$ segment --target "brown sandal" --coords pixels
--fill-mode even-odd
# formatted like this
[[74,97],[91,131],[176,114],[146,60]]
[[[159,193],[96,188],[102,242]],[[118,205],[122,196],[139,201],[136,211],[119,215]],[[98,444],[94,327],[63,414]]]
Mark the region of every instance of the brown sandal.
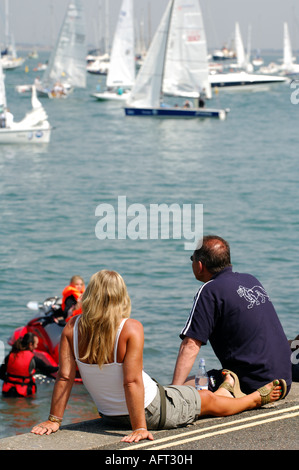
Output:
[[227,390],[236,398],[240,398],[246,395],[241,391],[238,376],[233,372],[229,370],[225,369],[222,370],[222,375],[227,376],[225,375],[230,375],[233,377],[234,381],[234,386],[231,385],[227,382],[223,382],[220,386],[219,388],[223,388]]
[[274,401],[278,401],[284,398],[286,394],[287,390],[287,385],[284,379],[277,379],[273,381],[273,385],[270,389],[264,386],[256,390],[260,393],[261,397],[261,406],[265,405],[271,402],[270,398],[270,394],[274,388],[275,388],[279,385],[280,385],[282,390],[281,395],[279,399]]

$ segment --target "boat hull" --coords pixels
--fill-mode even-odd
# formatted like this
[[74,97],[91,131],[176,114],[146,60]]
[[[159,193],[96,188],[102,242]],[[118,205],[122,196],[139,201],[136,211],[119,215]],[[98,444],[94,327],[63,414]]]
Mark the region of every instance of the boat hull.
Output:
[[32,85],[19,85],[15,87],[16,91],[21,94],[24,93],[30,92],[31,94],[32,90]]
[[151,117],[172,118],[217,118],[222,120],[226,118],[228,110],[221,109],[203,108],[180,108],[176,107],[170,108],[166,107],[154,108],[144,108],[124,107],[126,116],[147,116]]
[[104,93],[94,93],[90,95],[95,98],[99,101],[115,101],[119,102],[120,101],[122,102],[127,100],[129,96],[129,93],[118,94],[116,93],[102,92]]
[[24,58],[10,58],[3,56],[1,60],[2,60],[2,68],[5,70],[13,70],[20,67],[24,64],[25,60]]
[[230,91],[248,91],[267,90],[274,85],[284,83],[287,79],[283,77],[271,76],[266,77],[266,76],[255,74],[256,75],[240,72],[242,73],[215,74],[209,76],[209,80],[212,88],[216,88],[225,90]]
[[55,93],[55,92],[48,89],[37,88],[37,92],[38,96],[42,98],[57,99],[65,99],[72,93],[74,89],[72,88],[64,89],[66,90],[62,93]]
[[108,69],[103,70],[99,70],[95,69],[96,70],[90,69],[87,68],[87,72],[91,74],[97,75],[101,75],[106,76],[108,73]]
[[50,143],[51,129],[35,128],[37,129],[26,129],[22,130],[10,129],[0,129],[0,144],[39,144]]

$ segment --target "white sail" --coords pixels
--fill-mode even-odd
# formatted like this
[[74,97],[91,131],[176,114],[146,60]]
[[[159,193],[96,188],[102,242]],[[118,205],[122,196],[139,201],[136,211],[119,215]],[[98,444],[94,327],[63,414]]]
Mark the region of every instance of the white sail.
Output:
[[141,108],[144,107],[159,107],[160,105],[161,92],[163,77],[164,65],[170,20],[173,6],[173,0],[170,0],[150,46],[144,62],[138,74],[130,96],[127,102],[128,105]]
[[290,37],[288,28],[288,24],[284,21],[284,47],[283,52],[284,50],[283,59],[283,67],[286,69],[291,69],[293,64],[292,50]]
[[0,107],[2,112],[6,112],[5,111],[7,107],[6,95],[5,86],[5,81],[4,83],[5,78],[1,61],[0,59]]
[[42,125],[47,122],[48,116],[46,112],[36,95],[36,91],[35,86],[32,86],[32,96],[31,100],[32,108],[25,116],[21,121],[12,123],[11,128],[16,130],[19,129],[28,129],[36,127],[34,126]]
[[198,0],[175,0],[174,3],[170,27],[166,59],[163,86],[163,92],[175,96],[181,96],[198,97],[203,88],[207,98],[211,98],[211,89],[209,81],[208,58],[206,37],[201,9]]
[[245,58],[247,68],[250,63],[251,53],[251,31],[252,29],[250,24],[249,23],[248,30],[247,47],[246,60]]
[[73,87],[86,87],[86,44],[85,17],[82,2],[81,0],[70,0],[62,27],[58,38],[56,46],[51,55],[48,66],[42,79],[42,83],[43,87],[52,87],[55,82],[60,81]]
[[235,27],[235,45],[236,51],[237,63],[238,67],[243,68],[247,67],[246,66],[246,61],[244,47],[242,38],[240,30],[239,24],[240,23],[236,22]]
[[111,52],[110,65],[106,83],[108,87],[115,87],[119,86],[129,88],[133,87],[135,80],[135,68],[134,25],[133,4],[133,0],[123,0],[119,15]]

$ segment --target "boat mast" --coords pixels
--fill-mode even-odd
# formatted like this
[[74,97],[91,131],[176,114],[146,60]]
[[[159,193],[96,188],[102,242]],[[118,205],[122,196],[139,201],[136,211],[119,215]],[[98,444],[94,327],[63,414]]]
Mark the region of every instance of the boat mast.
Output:
[[5,43],[5,47],[8,48],[10,43],[9,30],[9,7],[8,0],[5,0]]
[[167,39],[164,51],[163,66],[161,83],[160,88],[160,103],[161,105],[163,94],[163,85],[165,69],[166,56],[168,47],[169,38],[169,34],[172,18],[172,14],[174,6],[175,0],[172,0],[171,5],[170,12],[168,20],[167,31]]
[[110,35],[109,12],[109,4],[108,0],[106,0],[105,3],[105,52],[109,54],[110,54]]
[[50,23],[51,29],[51,36],[50,40],[51,48],[53,49],[55,46],[55,24],[54,11],[54,7],[53,0],[51,0],[50,7],[51,25]]

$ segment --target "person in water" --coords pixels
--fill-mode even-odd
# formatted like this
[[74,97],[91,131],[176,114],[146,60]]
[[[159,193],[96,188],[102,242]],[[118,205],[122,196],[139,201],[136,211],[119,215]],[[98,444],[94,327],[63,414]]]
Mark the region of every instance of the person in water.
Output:
[[64,317],[68,321],[71,317],[82,313],[81,306],[81,301],[82,295],[85,290],[85,286],[84,281],[82,277],[78,275],[74,275],[71,279],[69,285],[65,287],[62,293],[62,303],[61,307],[63,312]]
[[[63,330],[60,346],[60,366],[53,392],[50,413],[47,420],[33,427],[32,433],[40,435],[48,435],[59,430],[70,394],[78,366],[81,377],[101,416],[117,421],[132,427],[131,433],[121,439],[127,442],[137,442],[143,439],[154,440],[150,429],[171,429],[189,424],[196,420],[199,415],[229,416],[283,398],[286,391],[286,383],[282,380],[269,383],[246,397],[239,390],[238,377],[231,371],[223,371],[223,385],[214,393],[207,391],[197,391],[194,386],[175,386],[163,387],[156,383],[143,369],[144,332],[142,324],[137,320],[130,318],[131,302],[123,278],[115,271],[102,270],[92,276],[82,298],[82,315],[72,318]],[[166,409],[165,416],[160,412],[161,404],[165,404]],[[232,398],[232,392],[241,398]]]
[[43,375],[52,376],[58,371],[58,367],[54,367],[47,364],[39,358],[34,355],[34,351],[37,347],[39,341],[37,336],[30,332],[17,339],[13,345],[10,353],[6,356],[5,360],[0,369],[0,378],[3,380],[2,393],[4,397],[10,397],[17,396],[28,397],[33,396],[36,392],[36,384],[34,375],[37,371]]

